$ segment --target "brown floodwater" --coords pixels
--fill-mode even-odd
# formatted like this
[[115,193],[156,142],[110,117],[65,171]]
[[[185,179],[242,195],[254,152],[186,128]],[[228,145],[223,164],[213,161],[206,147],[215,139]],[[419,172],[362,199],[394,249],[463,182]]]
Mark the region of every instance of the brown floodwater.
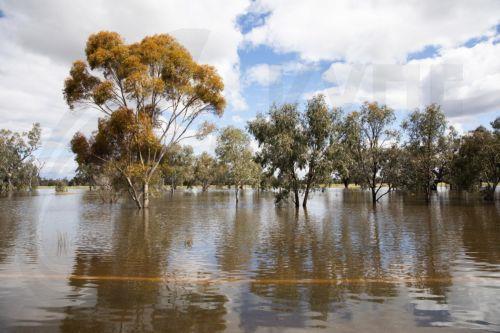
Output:
[[101,204],[95,193],[78,189],[58,195],[51,190],[41,190],[35,195],[0,198],[0,332],[284,332],[288,331],[401,332],[500,331],[500,202],[485,204],[474,196],[459,196],[440,191],[429,207],[416,198],[397,195],[387,198],[374,210],[366,194],[358,190],[329,189],[324,193],[315,193],[307,211],[286,207],[275,207],[272,194],[245,191],[236,209],[232,192],[220,190],[207,193],[181,191],[153,199],[151,208],[146,212],[139,212],[129,203],[113,205]]

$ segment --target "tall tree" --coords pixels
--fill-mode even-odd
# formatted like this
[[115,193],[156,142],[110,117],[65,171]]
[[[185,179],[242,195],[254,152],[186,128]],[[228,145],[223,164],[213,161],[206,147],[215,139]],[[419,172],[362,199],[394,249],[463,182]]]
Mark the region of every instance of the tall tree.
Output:
[[406,185],[409,189],[424,193],[426,202],[429,202],[432,191],[435,185],[436,176],[441,166],[446,139],[445,135],[446,127],[446,119],[438,104],[431,104],[422,111],[416,110],[404,121],[402,126],[407,136],[407,141],[404,148],[408,151],[409,162],[408,165]]
[[33,183],[38,177],[40,166],[37,162],[34,153],[39,149],[41,140],[41,129],[39,124],[35,123],[30,131],[19,133],[4,129],[0,130],[0,192],[9,192],[20,189],[27,188],[31,190]]
[[226,102],[222,96],[223,82],[213,67],[197,64],[186,49],[170,36],[165,34],[146,37],[139,43],[126,44],[120,35],[114,32],[102,31],[89,37],[85,50],[87,62],[80,60],[75,62],[65,83],[64,96],[71,109],[77,106],[89,106],[97,109],[103,113],[105,117],[100,120],[97,133],[87,140],[89,147],[88,152],[102,164],[108,164],[115,168],[127,186],[131,197],[139,208],[149,207],[149,185],[157,178],[157,170],[170,146],[190,137],[203,137],[214,129],[213,125],[203,122],[195,133],[188,131],[202,114],[211,113],[221,116]]
[[362,106],[359,112],[353,112],[346,117],[344,129],[348,142],[348,146],[354,158],[355,164],[358,171],[360,184],[370,189],[373,205],[382,197],[391,191],[391,186],[386,186],[394,183],[395,180],[388,178],[396,173],[389,169],[397,165],[393,162],[394,154],[394,150],[397,145],[398,136],[398,132],[391,128],[395,119],[393,110],[385,105],[380,105],[375,102],[371,103],[365,102]]
[[359,183],[359,180],[357,179],[358,173],[355,156],[355,149],[356,144],[355,140],[352,140],[352,117],[346,117],[341,109],[334,110],[340,119],[338,138],[336,153],[336,158],[332,160],[334,174],[337,176],[347,189],[350,183]]
[[326,103],[324,96],[320,94],[315,96],[308,100],[306,109],[302,119],[303,136],[305,141],[306,148],[305,161],[305,167],[307,171],[304,180],[304,188],[303,207],[306,207],[310,191],[318,186],[329,178],[333,168],[332,160],[337,156],[332,156],[338,149],[338,142],[339,138],[338,131],[340,127],[340,113],[336,110],[330,112]]
[[250,145],[250,137],[243,131],[234,127],[229,126],[221,130],[221,131],[217,139],[216,154],[220,161],[226,165],[231,183],[234,184],[236,204],[239,200],[239,190],[246,184],[254,185],[258,182],[260,171],[259,167],[254,160]]
[[304,135],[301,125],[301,117],[296,104],[284,104],[280,106],[273,105],[270,109],[267,115],[258,114],[256,119],[248,123],[248,130],[254,136],[258,143],[260,150],[257,155],[257,159],[268,174],[270,176],[275,175],[276,185],[279,189],[276,198],[276,202],[278,203],[287,198],[291,193],[295,207],[299,207],[300,203],[299,191],[301,190],[302,182],[300,178],[299,172],[305,165],[307,152]]

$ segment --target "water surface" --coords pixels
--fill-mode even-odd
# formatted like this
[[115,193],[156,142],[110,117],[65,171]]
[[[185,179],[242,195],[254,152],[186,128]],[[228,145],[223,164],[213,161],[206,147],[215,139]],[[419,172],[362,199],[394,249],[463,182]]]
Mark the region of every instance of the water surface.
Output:
[[130,204],[109,205],[100,203],[95,193],[79,190],[56,196],[52,190],[40,190],[37,195],[0,198],[0,332],[239,332],[333,331],[354,332],[425,332],[500,331],[500,203],[485,204],[473,197],[456,197],[442,191],[428,207],[416,198],[388,197],[375,211],[364,193],[354,190],[331,189],[323,193],[315,193],[307,211],[274,206],[272,194],[246,191],[236,209],[232,192],[216,191],[205,193],[182,191],[154,199],[148,213],[138,211]]

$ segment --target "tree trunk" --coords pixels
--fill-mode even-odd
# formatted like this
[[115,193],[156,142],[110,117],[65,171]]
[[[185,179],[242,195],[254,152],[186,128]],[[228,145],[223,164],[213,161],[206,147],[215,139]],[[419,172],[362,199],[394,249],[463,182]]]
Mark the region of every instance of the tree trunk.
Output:
[[310,184],[307,184],[306,187],[304,195],[303,202],[302,206],[305,208],[306,208],[308,200],[309,193],[310,189]]
[[376,191],[377,184],[376,179],[377,181],[376,175],[377,177],[377,169],[374,165],[373,170],[372,177],[370,186],[372,195],[372,204],[375,205],[376,205],[377,201],[377,189]]
[[149,186],[148,182],[144,182],[143,187],[143,199],[142,208],[148,208],[149,206]]
[[430,199],[432,191],[432,189],[431,185],[430,180],[429,180],[425,189],[425,200],[426,204],[428,204],[430,203]]
[[348,178],[344,178],[342,181],[344,185],[344,188],[347,189],[348,189],[349,184],[349,180]]
[[238,197],[239,191],[239,187],[236,183],[235,186],[235,200],[237,205],[239,201],[239,195]]
[[8,184],[7,186],[7,190],[9,193],[13,191],[14,187],[12,183],[12,181],[10,173],[9,173],[7,177]]
[[299,194],[298,188],[294,188],[295,207],[298,208],[299,208],[300,203]]

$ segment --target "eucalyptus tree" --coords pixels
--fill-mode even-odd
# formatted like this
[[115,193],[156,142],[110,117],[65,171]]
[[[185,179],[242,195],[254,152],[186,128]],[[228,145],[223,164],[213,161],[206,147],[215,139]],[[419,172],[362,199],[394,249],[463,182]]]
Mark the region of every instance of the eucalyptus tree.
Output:
[[484,198],[489,201],[494,200],[495,191],[500,181],[500,135],[498,123],[498,118],[492,124],[494,131],[491,131],[482,126],[462,137],[461,143],[457,153],[454,157],[452,163],[452,176],[454,184],[460,189],[469,190],[480,188],[485,184],[484,190]]
[[329,181],[334,165],[333,161],[337,158],[341,124],[340,110],[334,109],[330,111],[323,95],[319,94],[308,100],[304,112],[300,112],[296,104],[284,104],[280,106],[273,105],[267,115],[258,115],[256,120],[249,123],[248,128],[259,144],[260,150],[257,156],[258,160],[267,172],[267,178],[274,176],[275,187],[280,188],[276,198],[278,203],[292,194],[292,200],[297,208],[300,204],[300,192],[303,191],[302,207],[306,207],[311,192],[320,186],[320,184]]
[[34,154],[40,147],[41,141],[41,129],[39,123],[35,123],[30,131],[19,133],[4,129],[0,130],[0,192],[9,192],[20,189],[27,188],[31,190],[33,183],[38,177],[41,166],[37,161]]
[[217,174],[217,161],[211,155],[206,152],[204,152],[196,158],[194,164],[194,177],[197,182],[202,185],[202,191],[206,192],[211,184],[216,180]]
[[350,183],[359,183],[357,165],[355,157],[355,150],[356,142],[352,136],[352,117],[345,116],[340,108],[333,111],[337,114],[336,117],[340,118],[340,123],[338,127],[338,133],[335,158],[332,159],[332,166],[334,174],[338,177],[346,189],[348,188]]
[[272,105],[269,111],[266,115],[258,114],[255,120],[248,123],[248,130],[255,138],[259,146],[260,150],[257,154],[257,160],[262,166],[269,177],[275,175],[275,187],[279,187],[279,191],[276,196],[276,202],[279,203],[286,199],[291,194],[295,207],[299,207],[300,203],[299,191],[301,190],[302,183],[299,172],[305,166],[307,157],[307,149],[305,137],[301,124],[301,115],[296,104],[286,103],[280,106]]
[[81,137],[87,140],[89,149],[75,152],[77,154],[85,152],[93,156],[76,156],[81,160],[88,160],[100,167],[106,164],[113,168],[125,184],[131,197],[139,209],[149,207],[149,186],[158,176],[159,166],[170,146],[190,137],[202,138],[214,129],[213,125],[205,122],[200,124],[198,130],[191,129],[202,114],[222,115],[226,103],[221,93],[224,87],[221,79],[213,67],[196,63],[188,51],[171,36],[164,34],[146,37],[138,43],[126,44],[120,35],[114,32],[102,31],[89,37],[85,51],[87,61],[79,60],[74,63],[64,84],[64,96],[71,109],[77,106],[92,107],[102,112],[103,116],[99,121],[97,132],[89,138]]
[[389,193],[393,188],[389,185],[395,183],[395,179],[390,178],[397,174],[393,169],[398,164],[393,162],[396,157],[394,152],[397,146],[399,133],[391,127],[395,120],[394,111],[385,105],[380,105],[376,102],[369,103],[365,102],[361,107],[359,112],[353,112],[346,116],[344,127],[345,134],[349,149],[352,154],[360,183],[362,186],[370,189],[373,204],[379,201],[380,198]]
[[436,173],[440,168],[444,153],[446,140],[445,133],[447,128],[445,116],[437,104],[431,104],[422,111],[417,109],[409,115],[408,119],[403,122],[402,127],[406,134],[407,140],[405,144],[405,148],[408,152],[409,160],[407,166],[405,183],[407,188],[411,190],[424,193],[426,202],[430,201],[431,193],[435,185]]
[[180,185],[194,181],[194,166],[195,158],[192,146],[182,146],[178,144],[173,144],[168,149],[160,165],[163,177],[170,186],[172,192]]
[[433,190],[437,190],[438,183],[448,183],[451,188],[452,183],[451,178],[452,180],[452,162],[454,157],[457,153],[459,149],[460,145],[460,137],[458,133],[453,126],[449,126],[447,132],[444,136],[442,136],[438,145],[439,147],[437,159],[438,162],[436,167],[433,172],[434,172],[434,179]]
[[310,191],[316,188],[323,182],[327,181],[333,170],[333,163],[338,157],[340,135],[339,131],[341,127],[341,113],[335,109],[330,111],[323,95],[320,94],[313,97],[307,101],[306,109],[302,117],[302,125],[305,154],[305,166],[306,174],[304,180],[304,188],[303,207],[306,207]]
[[239,190],[245,185],[255,185],[259,180],[260,168],[254,160],[250,144],[250,138],[243,130],[230,126],[228,126],[220,131],[220,133],[217,138],[217,145],[215,151],[217,156],[222,163],[226,165],[229,179],[235,190],[235,198],[237,204],[239,200]]

